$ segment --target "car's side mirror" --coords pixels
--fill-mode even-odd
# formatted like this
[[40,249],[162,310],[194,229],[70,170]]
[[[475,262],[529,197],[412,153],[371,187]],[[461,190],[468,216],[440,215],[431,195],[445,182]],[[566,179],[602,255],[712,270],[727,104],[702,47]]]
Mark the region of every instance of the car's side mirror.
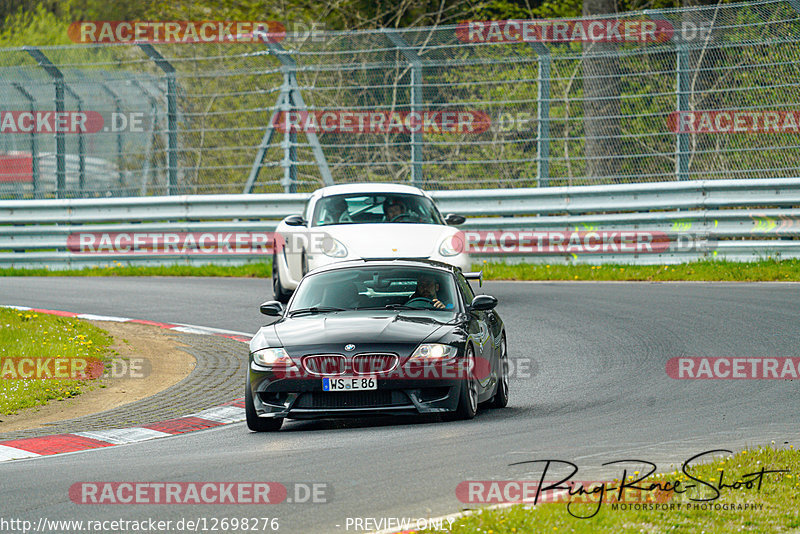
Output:
[[284,219],[285,224],[289,226],[305,226],[306,222],[301,215],[292,215]]
[[492,296],[488,295],[476,295],[470,305],[470,310],[475,311],[487,311],[491,310],[495,308],[498,302],[496,298]]
[[269,301],[260,305],[260,312],[265,315],[272,316],[282,316],[284,309],[282,304],[278,301]]
[[466,218],[456,214],[448,213],[444,220],[447,225],[455,226],[463,224],[466,220]]

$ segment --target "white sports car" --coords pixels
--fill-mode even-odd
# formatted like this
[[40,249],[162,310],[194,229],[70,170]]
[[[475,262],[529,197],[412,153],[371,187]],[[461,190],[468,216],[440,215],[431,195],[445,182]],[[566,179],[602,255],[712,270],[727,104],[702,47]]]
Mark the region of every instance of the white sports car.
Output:
[[326,187],[315,191],[308,200],[303,215],[293,215],[280,222],[275,232],[272,274],[273,291],[276,299],[286,303],[306,272],[334,262],[357,259],[372,259],[407,258],[435,260],[460,267],[464,272],[469,270],[470,260],[464,250],[462,235],[454,226],[464,223],[464,217],[452,213],[443,218],[430,196],[416,187],[390,184],[345,184]]

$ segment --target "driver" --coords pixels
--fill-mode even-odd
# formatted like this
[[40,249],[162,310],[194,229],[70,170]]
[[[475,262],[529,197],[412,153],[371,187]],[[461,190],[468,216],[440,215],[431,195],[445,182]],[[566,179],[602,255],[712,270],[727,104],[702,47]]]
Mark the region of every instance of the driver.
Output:
[[386,222],[391,222],[403,215],[408,215],[408,210],[403,200],[398,197],[389,197],[384,201],[383,208]]
[[418,279],[416,289],[407,302],[411,302],[415,299],[422,298],[430,300],[435,308],[442,309],[446,308],[445,304],[438,299],[437,293],[439,289],[439,284],[432,275],[422,274]]

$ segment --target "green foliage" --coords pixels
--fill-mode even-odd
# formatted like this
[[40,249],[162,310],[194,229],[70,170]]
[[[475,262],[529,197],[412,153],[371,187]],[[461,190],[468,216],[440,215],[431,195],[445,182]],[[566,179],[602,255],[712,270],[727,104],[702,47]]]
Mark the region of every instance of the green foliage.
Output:
[[673,265],[650,265],[616,264],[593,265],[556,263],[546,264],[539,263],[533,264],[522,263],[510,264],[498,262],[485,262],[476,266],[474,270],[483,270],[485,279],[516,280],[559,280],[570,281],[574,280],[603,281],[743,281],[800,281],[800,259],[783,260],[766,259],[761,261],[747,262],[739,262],[720,260],[709,260]]
[[[70,40],[67,33],[67,29],[71,21],[67,13],[59,10],[55,11],[47,8],[44,3],[40,3],[27,10],[20,10],[7,16],[4,21],[0,33],[0,47],[19,47],[27,45],[40,46],[70,44]],[[63,3],[69,5],[69,0]]]
[[[108,347],[112,340],[106,332],[86,322],[75,319],[6,308],[0,308],[0,359],[17,358],[47,359],[60,358],[66,359],[79,358],[86,361],[107,359]],[[12,414],[21,409],[44,404],[51,400],[61,400],[78,395],[93,384],[95,380],[55,379],[8,379],[15,374],[6,372],[0,383],[0,414]]]

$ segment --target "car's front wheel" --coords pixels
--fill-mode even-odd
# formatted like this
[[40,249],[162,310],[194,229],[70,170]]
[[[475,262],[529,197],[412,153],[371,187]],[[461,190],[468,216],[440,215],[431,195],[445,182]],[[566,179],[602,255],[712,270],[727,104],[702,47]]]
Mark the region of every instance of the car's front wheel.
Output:
[[474,418],[477,412],[478,404],[478,382],[474,375],[475,371],[475,364],[474,351],[471,345],[467,345],[465,358],[467,365],[467,375],[462,382],[458,405],[454,415],[458,419],[463,419],[465,420]]
[[275,299],[285,304],[288,302],[292,292],[284,289],[280,279],[280,274],[277,262],[278,261],[277,254],[273,252],[272,263],[272,278],[273,294]]
[[283,422],[283,418],[261,418],[257,415],[250,386],[248,383],[245,390],[245,406],[247,427],[251,430],[257,432],[271,432],[278,431],[281,427]]

